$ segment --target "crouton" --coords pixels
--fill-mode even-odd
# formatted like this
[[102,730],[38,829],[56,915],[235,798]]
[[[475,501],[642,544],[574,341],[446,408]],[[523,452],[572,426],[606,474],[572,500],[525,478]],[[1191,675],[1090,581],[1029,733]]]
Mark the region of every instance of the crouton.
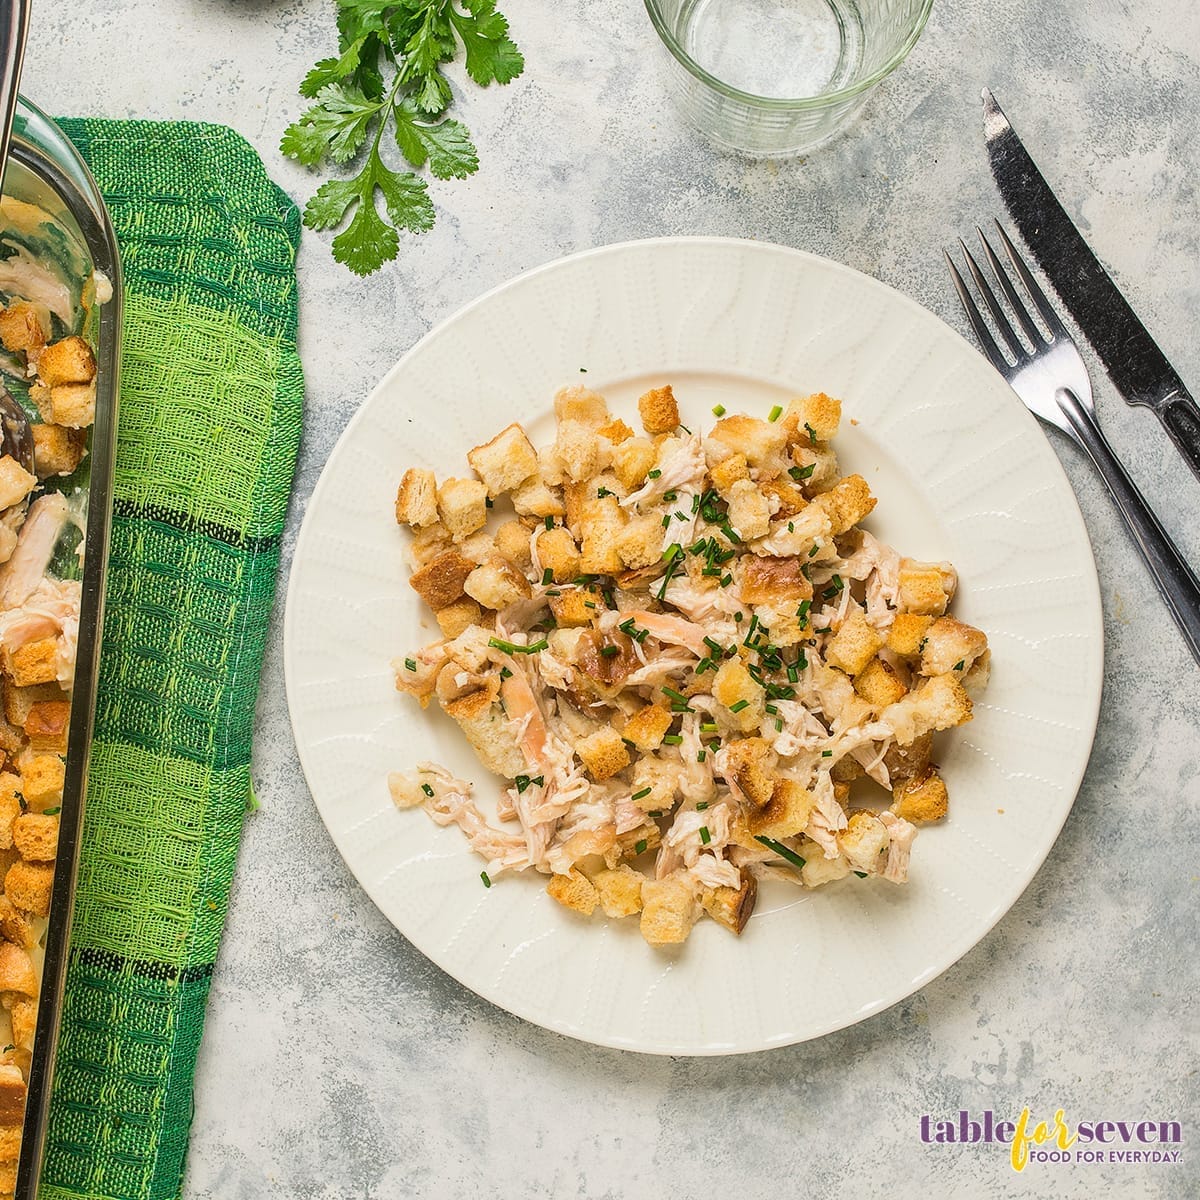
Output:
[[494,554],[488,561],[474,569],[464,581],[463,590],[485,608],[499,611],[521,599],[528,598],[531,594],[530,582],[502,555]]
[[83,429],[93,424],[95,417],[96,385],[94,381],[90,383],[63,384],[47,389],[43,387],[31,389],[31,394],[45,422],[73,429]]
[[631,801],[645,812],[652,813],[669,811],[674,805],[682,768],[680,762],[665,760],[646,754],[634,763]]
[[747,479],[735,482],[729,489],[728,516],[730,525],[744,542],[767,535],[770,528],[770,512],[767,498],[753,482]]
[[[0,1196],[4,1200],[8,1200],[15,1192],[18,1166],[16,1162],[10,1163],[0,1163]],[[15,1052],[8,1052],[15,1066],[19,1063]],[[18,1066],[19,1074],[22,1069]]]
[[436,478],[432,471],[418,468],[409,468],[403,476],[398,488],[395,506],[396,522],[415,528],[425,528],[438,522],[438,502]]
[[750,605],[767,604],[774,606],[791,605],[798,608],[799,601],[813,597],[812,583],[803,574],[801,561],[794,557],[774,557],[745,555],[740,564],[740,594],[743,602]]
[[442,521],[454,541],[457,542],[485,526],[487,514],[487,490],[484,484],[476,480],[448,478],[438,489],[438,500]]
[[757,895],[757,879],[743,867],[740,872],[741,884],[737,888],[726,886],[702,889],[699,897],[701,906],[710,917],[736,934],[741,934],[753,911]]
[[7,1064],[0,1064],[0,1125],[19,1125],[23,1122],[27,1092],[25,1081],[19,1066]]
[[597,435],[606,438],[616,446],[635,436],[635,431],[622,420],[615,419],[597,429]]
[[639,751],[650,751],[656,749],[662,744],[662,740],[672,724],[673,716],[665,707],[659,704],[649,704],[639,710],[628,719],[622,732],[625,740],[632,742]]
[[5,772],[0,775],[0,830],[0,849],[10,849],[13,845],[13,824],[23,811],[18,776]]
[[807,641],[811,634],[811,626],[807,614],[801,617],[798,611],[799,606],[794,601],[783,601],[776,605],[758,605],[755,610],[760,626],[766,630],[770,643],[781,648],[793,646]]
[[878,652],[884,644],[884,639],[867,620],[862,610],[854,608],[825,648],[825,660],[828,665],[839,669],[852,676],[857,675]]
[[876,710],[881,709],[899,700],[907,693],[908,689],[899,678],[894,668],[883,659],[874,658],[854,677],[855,691]]
[[31,427],[34,446],[34,460],[36,475],[42,480],[55,476],[66,476],[75,471],[86,453],[86,437],[77,430],[54,424],[34,423]]
[[544,570],[551,570],[554,581],[562,583],[579,576],[581,559],[579,548],[569,530],[560,525],[548,530],[544,529],[536,537],[537,556]]
[[556,874],[552,876],[546,888],[547,894],[565,907],[586,916],[591,916],[600,900],[597,890],[582,872],[573,867],[568,874]]
[[27,643],[12,651],[4,650],[3,655],[4,667],[17,687],[27,687],[56,682],[58,670],[58,651],[57,638],[53,636]]
[[963,674],[963,684],[968,694],[973,695],[985,688],[990,678],[991,649],[986,649]]
[[461,554],[478,566],[495,556],[497,552],[495,542],[491,535],[485,530],[481,530],[463,539],[458,545],[458,549]]
[[749,479],[749,470],[745,456],[739,453],[733,454],[711,467],[710,475],[713,486],[723,498],[729,499],[729,492],[733,485],[739,481]]
[[929,769],[933,735],[932,731],[928,731],[909,743],[902,745],[894,742],[885,753],[884,765],[888,772],[893,788],[900,782],[921,776]]
[[49,914],[54,868],[50,865],[30,863],[23,860],[14,863],[9,867],[4,880],[4,892],[16,909],[44,918]]
[[563,588],[558,595],[550,595],[549,601],[552,614],[560,627],[575,628],[591,625],[599,611],[599,594],[595,589],[588,587]]
[[92,350],[80,336],[70,336],[48,346],[40,352],[37,363],[37,374],[43,385],[52,388],[62,385],[85,384],[94,380],[96,373],[96,363]]
[[754,809],[763,808],[771,801],[776,784],[771,774],[776,762],[776,756],[767,742],[759,737],[747,737],[728,742],[718,759],[726,782],[741,793]]
[[662,880],[646,880],[642,887],[642,911],[640,927],[643,938],[651,945],[682,944],[687,939],[700,913],[691,885],[675,875]]
[[741,414],[736,414],[719,420],[709,435],[711,439],[722,443],[735,453],[741,453],[751,467],[762,467],[771,463],[778,458],[785,445],[786,431],[778,424]]
[[594,873],[591,879],[598,901],[606,916],[617,920],[640,912],[642,907],[641,893],[645,877],[635,869],[625,864],[621,864],[614,868],[605,868]]
[[636,437],[626,440],[615,447],[612,454],[612,468],[617,478],[628,491],[635,490],[645,483],[647,474],[654,466],[657,459],[657,450],[653,443],[645,438]]
[[777,521],[787,521],[800,513],[809,506],[809,501],[800,486],[789,479],[782,477],[774,479],[760,481],[759,487],[767,498],[770,507],[774,508],[773,519]]
[[889,839],[888,830],[882,821],[871,812],[857,811],[850,815],[847,828],[836,835],[839,848],[853,869],[871,873],[877,869],[879,855],[887,850]]
[[806,887],[815,888],[846,877],[852,869],[848,861],[842,856],[832,859],[826,858],[821,848],[815,843],[807,841],[801,844],[799,854],[805,861],[800,873],[802,882]]
[[916,658],[922,651],[925,637],[933,621],[932,616],[908,612],[898,612],[895,616],[886,641],[887,648],[897,655],[906,658]]
[[617,543],[617,551],[624,566],[631,569],[640,569],[662,562],[664,535],[661,520],[653,516],[635,517],[621,529]]
[[560,422],[554,446],[555,457],[567,479],[578,481],[591,480],[605,465],[600,441],[596,436],[594,429],[577,421],[570,420]]
[[38,990],[36,975],[29,955],[23,948],[6,941],[0,943],[0,993],[35,996]]
[[711,693],[720,706],[720,715],[724,723],[737,731],[748,733],[760,726],[765,715],[765,694],[761,686],[755,682],[740,658],[732,658],[722,663],[713,680]]
[[459,724],[481,763],[488,770],[507,779],[512,779],[526,770],[525,759],[511,732],[511,725],[500,705],[495,704],[487,691],[482,690],[470,695],[443,703],[444,711]]
[[815,802],[814,797],[803,787],[792,779],[781,778],[773,781],[769,798],[764,806],[748,815],[747,821],[750,832],[756,837],[763,836],[778,840],[796,836],[806,828]]
[[46,344],[47,331],[43,324],[37,307],[25,301],[15,300],[0,312],[0,341],[6,350],[17,353],[41,350]]
[[482,609],[474,599],[465,596],[437,611],[435,615],[442,634],[449,639],[456,638],[472,625],[477,623],[482,615]]
[[37,809],[61,801],[65,775],[65,766],[62,758],[52,754],[32,754],[22,760],[20,765],[21,777],[21,791],[28,805]]
[[58,816],[29,812],[16,817],[12,827],[12,837],[14,846],[25,860],[35,862],[53,862],[57,852],[59,821]]
[[[35,999],[14,999],[10,1011],[13,1036],[13,1041],[16,1046],[31,1049],[35,1038],[38,1006]],[[0,1153],[1,1160],[4,1153]]]
[[497,528],[494,538],[496,549],[518,569],[523,571],[531,565],[531,552],[530,543],[531,531],[517,520],[510,520],[503,523]]
[[580,524],[582,533],[581,554],[581,570],[587,574],[612,574],[623,568],[619,550],[619,537],[625,521],[625,515],[615,497],[608,496],[586,502]]
[[492,498],[514,490],[539,471],[537,454],[520,424],[512,423],[489,441],[466,452],[468,461],[485,485]]
[[624,858],[635,858],[644,853],[655,853],[662,844],[661,833],[653,818],[648,818],[644,823],[618,835],[613,861],[606,865],[615,866]]
[[950,616],[942,616],[933,622],[927,633],[919,667],[921,674],[929,676],[941,675],[954,671],[965,673],[987,648],[987,638],[983,632]]
[[679,426],[680,416],[677,402],[673,394],[672,388],[670,384],[647,391],[639,397],[638,404],[639,413],[643,427],[648,434],[653,435],[671,433]]
[[0,744],[10,755],[18,753],[24,747],[24,738],[16,731],[23,727],[34,704],[51,701],[65,701],[66,693],[55,683],[47,683],[30,686],[18,686],[8,677],[3,678],[4,712],[9,731],[0,726]]
[[571,421],[579,423],[595,431],[611,420],[606,401],[603,397],[587,388],[578,385],[561,389],[554,397],[554,408],[556,421],[560,423]]
[[563,502],[539,475],[534,475],[527,480],[512,493],[511,498],[515,511],[521,515],[541,518],[563,516],[565,510]]
[[798,481],[806,495],[811,497],[828,491],[842,478],[836,453],[832,447],[825,445],[812,446],[806,438],[790,448],[791,460],[799,475]]
[[415,570],[427,565],[440,555],[451,548],[451,540],[449,532],[439,520],[433,525],[414,531],[407,550],[409,560]]
[[822,509],[829,517],[832,533],[836,536],[844,533],[866,517],[874,508],[877,502],[864,479],[857,474],[843,478],[829,490],[814,497],[812,504]]
[[[22,1127],[18,1124],[0,1127],[0,1165],[12,1167],[18,1162],[22,1137]],[[8,1200],[15,1188],[9,1183],[0,1194]],[[13,1042],[19,1044],[14,1028]]]
[[890,706],[880,714],[880,719],[888,722],[895,732],[896,740],[902,745],[907,745],[926,732],[943,730],[972,720],[972,703],[961,682],[953,673],[926,679],[901,700]]
[[615,729],[604,727],[576,742],[575,750],[590,776],[597,782],[610,778],[630,764],[630,756],[622,739]]
[[916,777],[895,782],[892,790],[893,800],[889,810],[908,822],[932,822],[944,818],[948,810],[948,791],[943,780],[934,768],[928,766],[923,773]]
[[789,442],[807,443],[813,445],[830,442],[838,430],[841,417],[841,401],[821,392],[812,395],[794,399],[790,402],[780,423],[786,431]]
[[37,485],[38,481],[37,476],[25,470],[21,466],[11,455],[5,454],[0,459],[0,509],[6,509],[20,503]]
[[408,582],[434,612],[459,600],[464,595],[464,584],[472,572],[476,569],[476,565],[457,550],[452,549],[443,552],[413,574]]
[[920,563],[908,558],[902,558],[900,563],[898,597],[899,606],[902,611],[935,616],[943,614],[956,589],[957,577],[953,569],[947,564]]
[[14,906],[13,902],[6,896],[0,894],[0,934],[3,938],[29,950],[38,942],[38,932],[26,915]]

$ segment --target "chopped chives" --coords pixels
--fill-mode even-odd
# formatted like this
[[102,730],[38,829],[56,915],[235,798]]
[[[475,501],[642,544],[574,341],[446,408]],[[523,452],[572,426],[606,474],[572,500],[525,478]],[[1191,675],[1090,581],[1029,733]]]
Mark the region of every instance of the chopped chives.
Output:
[[548,640],[543,638],[526,647],[520,648],[520,652],[530,654],[539,652],[548,648]]
[[544,526],[546,530],[552,530],[554,527],[554,517],[548,514],[544,519]]
[[434,791],[432,787],[427,783],[422,783],[421,789],[427,797],[433,797]]
[[808,557],[814,557],[818,553],[819,549],[819,544],[815,542],[808,552]]
[[512,671],[507,668],[508,667],[503,667],[500,672],[500,676],[502,680],[512,677]]
[[640,855],[646,851],[648,844],[647,839],[639,839],[635,844],[634,850],[636,855]]
[[811,606],[811,600],[805,599],[800,602],[797,610],[796,615],[803,622],[806,618]]
[[647,814],[652,818],[660,818],[664,815],[662,810],[652,810]]
[[717,723],[701,723],[699,728],[701,733],[717,733],[719,730]]
[[702,811],[706,810],[709,806],[709,802],[705,801],[696,803],[696,811]]
[[794,533],[794,522],[789,520],[787,528],[789,533]]
[[414,673],[417,669],[417,665],[415,659],[411,658],[406,658],[404,661],[405,668]]
[[782,718],[776,718],[775,727],[777,732],[782,732],[784,724]]
[[682,553],[682,549],[678,543],[672,543],[670,547],[664,552],[662,557],[665,562],[670,563],[678,556]]
[[743,699],[738,701],[730,707],[729,711],[732,713],[740,712],[749,706],[749,700]]
[[620,654],[620,647],[613,645],[607,645],[601,648],[600,653],[604,657],[613,657]]
[[774,716],[778,716],[778,708],[774,705],[768,702],[765,706],[765,712],[769,715]]
[[773,423],[777,421],[782,414],[783,410],[781,405],[776,405],[771,408],[768,417],[768,421]]
[[702,749],[697,752],[697,762],[704,763],[706,756],[706,751]]
[[641,799],[650,794],[652,789],[647,787],[635,793],[631,796],[631,800],[634,801]]
[[669,526],[671,522],[671,518],[670,514],[668,514],[663,516],[661,523],[662,527],[665,529]]
[[670,745],[678,745],[682,743],[683,739],[681,735],[675,734],[668,734],[663,737],[663,743]]
[[733,578],[731,574],[727,574],[720,578],[719,584],[723,588],[728,587]]
[[701,826],[699,830],[699,834],[702,844],[707,845],[711,843],[711,836],[707,826]]
[[521,774],[514,777],[514,782],[519,794],[522,794],[529,786],[531,781],[529,776]]
[[833,750],[823,750],[822,753],[822,757],[833,757]]
[[486,871],[480,871],[480,877],[482,882],[485,887],[490,889],[492,885],[492,882]]
[[[807,658],[802,647],[799,651],[796,666],[801,670],[806,669],[808,665]],[[796,682],[790,679],[790,673],[788,678],[792,682]]]
[[677,493],[674,491],[669,491],[664,493],[663,498],[664,502],[674,502],[677,498]]
[[712,413],[719,418],[725,415],[726,411],[725,405],[717,403],[719,404],[712,406]]
[[790,683],[794,683],[798,681],[798,670],[796,664],[789,664],[787,668],[787,678]]
[[597,489],[597,498],[603,498],[616,495],[615,493],[605,487],[602,486]]
[[867,873],[855,870],[853,874],[859,878],[868,878]]
[[494,500],[490,497],[485,497],[485,508],[490,509],[494,507]]
[[960,659],[954,666],[952,670],[959,671],[963,670],[965,661],[964,659]]
[[814,472],[816,464],[814,463],[804,467],[795,466],[789,469],[788,473],[794,481],[801,482],[810,478]]
[[543,570],[542,581],[543,586],[549,585],[554,579],[554,574],[552,569],[547,567]]
[[666,695],[672,699],[680,703],[687,704],[689,699],[684,695],[676,690],[664,685],[661,690]]
[[662,470],[655,468],[650,470],[647,474],[648,479],[656,479],[662,476]]
[[584,606],[594,610],[596,609],[596,605],[594,601],[586,600],[584,602]]
[[777,840],[763,836],[755,836],[756,840],[799,869],[804,867],[806,860]]
[[810,441],[813,446],[817,445],[817,437],[816,432],[809,422],[805,422],[804,427],[809,435]]

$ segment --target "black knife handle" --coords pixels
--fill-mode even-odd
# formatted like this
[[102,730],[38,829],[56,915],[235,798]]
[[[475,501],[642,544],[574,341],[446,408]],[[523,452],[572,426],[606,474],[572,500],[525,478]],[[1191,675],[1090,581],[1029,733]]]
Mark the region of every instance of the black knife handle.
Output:
[[1156,406],[1156,412],[1175,445],[1198,478],[1200,478],[1200,410],[1187,392],[1180,390]]

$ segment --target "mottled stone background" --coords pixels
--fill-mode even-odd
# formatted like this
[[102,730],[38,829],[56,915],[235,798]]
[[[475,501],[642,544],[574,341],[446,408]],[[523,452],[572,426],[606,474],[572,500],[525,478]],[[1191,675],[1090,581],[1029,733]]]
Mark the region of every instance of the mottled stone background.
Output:
[[[1091,768],[1063,834],[1025,897],[974,951],[915,997],[854,1028],[796,1048],[725,1060],[665,1060],[591,1048],[526,1025],[474,997],[425,961],[386,923],[341,863],[306,792],[287,722],[281,663],[281,611],[264,672],[255,771],[262,810],[249,819],[200,1062],[187,1196],[201,1198],[758,1196],[795,1193],[931,1197],[1054,1196],[1188,1197],[1200,1194],[1196,1001],[1200,678],[1097,482],[1074,448],[1055,440],[1091,528],[1106,608],[1106,696]],[[782,164],[741,162],[703,146],[664,105],[654,39],[639,0],[502,0],[529,67],[509,89],[464,90],[458,107],[482,151],[482,169],[470,182],[435,185],[437,229],[404,245],[400,261],[364,283],[333,263],[323,238],[306,234],[300,257],[308,420],[283,568],[319,472],[345,423],[387,367],[438,319],[518,271],[585,247],[652,234],[717,233],[777,241],[833,257],[887,281],[963,329],[939,260],[942,245],[1000,207],[981,148],[979,87],[990,83],[1051,180],[1183,376],[1200,391],[1200,197],[1200,8],[1177,0],[1075,4],[1049,0],[941,0],[910,61],[878,91],[849,135],[804,159]],[[320,0],[76,0],[36,4],[25,90],[52,113],[226,121],[256,145],[277,180],[299,200],[315,185],[276,153],[280,132],[301,108],[294,89],[307,66],[332,48],[332,6]],[[1008,1115],[1024,1106],[1073,1118],[1178,1119],[1186,1123],[1183,1166],[1034,1166],[1015,1176],[998,1150],[920,1145],[918,1115],[989,1108]],[[1097,375],[1098,409],[1116,447],[1192,558],[1200,562],[1200,490],[1148,412],[1128,409]]]

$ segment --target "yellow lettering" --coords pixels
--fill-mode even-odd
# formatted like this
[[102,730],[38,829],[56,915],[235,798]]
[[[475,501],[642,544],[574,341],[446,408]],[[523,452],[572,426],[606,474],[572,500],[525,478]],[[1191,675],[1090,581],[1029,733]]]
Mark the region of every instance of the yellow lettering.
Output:
[[1019,1172],[1023,1171],[1028,1163],[1029,1153],[1029,1138],[1025,1130],[1031,1113],[1027,1105],[1022,1111],[1016,1123],[1012,1141],[1011,1158],[1011,1164],[1014,1171]]
[[1060,1108],[1055,1112],[1055,1125],[1057,1133],[1057,1145],[1059,1149],[1068,1150],[1078,1139],[1078,1134],[1071,1134],[1070,1128],[1066,1124],[1064,1120],[1064,1110]]
[[1050,1139],[1051,1134],[1046,1124],[1041,1121],[1035,1128],[1032,1140],[1035,1145],[1041,1145]]

